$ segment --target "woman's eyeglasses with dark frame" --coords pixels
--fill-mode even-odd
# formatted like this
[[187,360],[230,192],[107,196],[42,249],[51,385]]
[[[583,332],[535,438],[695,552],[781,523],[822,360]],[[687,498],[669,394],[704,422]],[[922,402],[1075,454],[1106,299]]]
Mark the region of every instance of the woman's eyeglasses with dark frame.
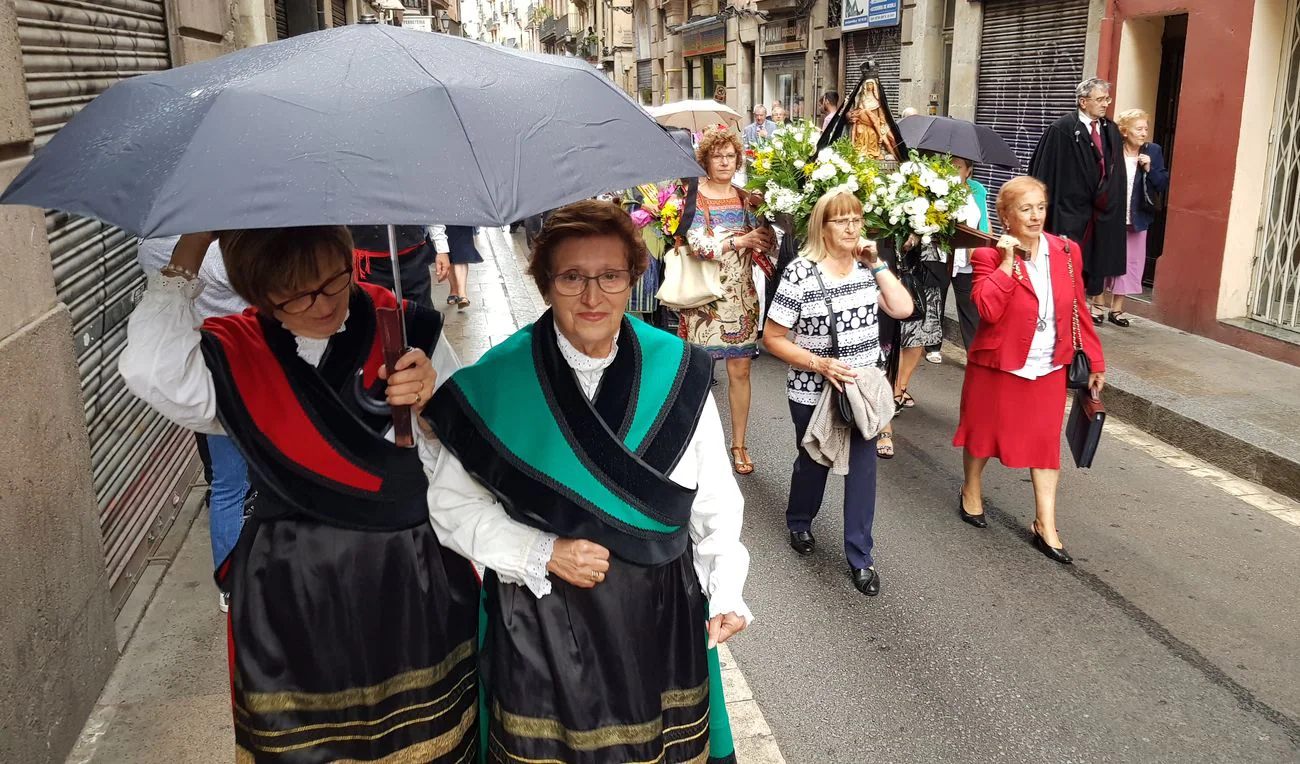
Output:
[[557,293],[566,296],[580,296],[586,291],[588,282],[595,281],[602,292],[609,294],[619,294],[629,289],[631,285],[632,277],[631,271],[625,269],[608,271],[594,276],[587,276],[577,271],[568,271],[552,276],[551,281]]
[[271,303],[276,310],[289,315],[295,315],[304,313],[313,307],[318,297],[323,295],[329,297],[335,296],[351,285],[352,278],[352,272],[350,268],[333,276],[317,289],[305,292],[281,303]]

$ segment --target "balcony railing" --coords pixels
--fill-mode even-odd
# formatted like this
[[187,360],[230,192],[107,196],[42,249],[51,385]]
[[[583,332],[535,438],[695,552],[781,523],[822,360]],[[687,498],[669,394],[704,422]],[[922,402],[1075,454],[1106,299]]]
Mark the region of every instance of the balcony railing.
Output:
[[539,37],[543,41],[552,41],[563,38],[569,34],[568,15],[549,18],[543,21]]

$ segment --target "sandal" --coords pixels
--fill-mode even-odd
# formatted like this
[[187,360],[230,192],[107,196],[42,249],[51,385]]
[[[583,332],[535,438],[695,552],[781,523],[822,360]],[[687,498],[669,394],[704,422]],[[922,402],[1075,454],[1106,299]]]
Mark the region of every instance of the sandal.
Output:
[[460,298],[455,295],[449,295],[446,301],[446,305],[454,305],[458,304]]
[[914,408],[916,405],[916,401],[905,388],[899,397],[901,398],[903,408]]
[[1124,317],[1124,312],[1112,312],[1108,314],[1107,320],[1111,323],[1122,328],[1126,328],[1130,326],[1131,323],[1129,319]]
[[892,440],[892,433],[888,432],[881,432],[877,437],[877,445],[876,447],[878,458],[883,459],[891,459],[895,456]]
[[457,307],[462,310],[470,306],[471,302],[467,297],[462,296],[458,297]]
[[738,447],[733,447],[730,449],[733,455],[733,468],[737,475],[750,475],[754,470],[754,466],[748,455],[746,447],[742,446]]

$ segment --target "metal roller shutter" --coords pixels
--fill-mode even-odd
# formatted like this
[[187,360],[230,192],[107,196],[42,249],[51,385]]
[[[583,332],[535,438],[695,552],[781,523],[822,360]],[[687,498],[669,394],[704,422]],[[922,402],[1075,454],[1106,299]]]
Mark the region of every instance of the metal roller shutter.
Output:
[[653,76],[652,61],[647,60],[645,61],[639,61],[637,65],[637,84],[638,90],[648,90],[652,88],[653,84]]
[[762,64],[765,69],[770,68],[804,68],[806,60],[806,53],[801,52],[790,54],[775,54],[762,57]]
[[346,7],[345,0],[331,0],[332,25],[335,27],[345,26],[347,24],[346,15]]
[[980,167],[974,175],[988,187],[990,220],[995,222],[994,198],[1004,182],[1027,171],[1034,148],[1048,125],[1075,108],[1074,89],[1084,77],[1083,72],[1089,9],[1089,0],[986,0],[980,50],[976,121],[1000,133],[1021,160],[1020,169]]
[[287,0],[274,0],[274,5],[277,40],[287,39],[289,32],[287,8]]
[[880,73],[880,79],[893,116],[897,119],[902,109],[899,104],[901,68],[901,27],[893,26],[852,32],[845,35],[846,56],[845,80],[841,89],[841,97],[846,97],[858,82],[860,66],[869,59],[875,60]]
[[[126,320],[144,287],[144,277],[136,262],[136,241],[129,233],[93,220],[50,211],[45,219],[58,298],[70,308],[92,454],[93,480],[98,502],[110,588],[119,607],[133,585],[137,573],[173,521],[185,490],[197,475],[197,462],[191,434],[165,421],[127,391],[116,366],[125,340]],[[39,150],[79,109],[118,80],[170,66],[163,0],[16,0],[16,6],[25,77],[36,134],[35,149]]]

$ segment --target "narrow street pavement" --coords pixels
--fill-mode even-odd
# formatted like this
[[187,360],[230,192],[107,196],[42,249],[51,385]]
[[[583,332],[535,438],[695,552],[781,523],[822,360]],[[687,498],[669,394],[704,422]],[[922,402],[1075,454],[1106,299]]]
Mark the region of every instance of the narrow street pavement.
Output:
[[[982,532],[958,521],[955,505],[961,479],[961,454],[950,446],[962,378],[961,355],[949,349],[943,365],[922,364],[911,388],[919,404],[897,420],[898,457],[881,463],[875,547],[884,592],[872,600],[857,594],[848,579],[841,542],[840,487],[833,479],[817,526],[818,553],[803,559],[787,548],[783,511],[795,447],[784,392],[785,366],[765,355],[755,364],[753,409],[748,442],[758,470],[740,481],[747,500],[744,538],[754,556],[746,596],[758,619],[731,643],[727,681],[742,764],[786,761],[797,764],[1045,762],[1293,764],[1300,760],[1300,514],[1281,498],[1260,507],[1267,490],[1230,477],[1113,419],[1093,470],[1064,469],[1058,527],[1077,564],[1059,567],[1030,547],[1027,529],[1033,510],[1028,474],[990,466],[986,480],[991,526]],[[149,605],[70,763],[99,764],[229,761],[224,633],[209,578],[205,516],[200,516]],[[469,311],[448,313],[447,335],[468,363],[543,308],[514,251],[521,239],[486,230],[496,256],[472,272]],[[727,384],[721,369],[716,394],[725,417]]]

